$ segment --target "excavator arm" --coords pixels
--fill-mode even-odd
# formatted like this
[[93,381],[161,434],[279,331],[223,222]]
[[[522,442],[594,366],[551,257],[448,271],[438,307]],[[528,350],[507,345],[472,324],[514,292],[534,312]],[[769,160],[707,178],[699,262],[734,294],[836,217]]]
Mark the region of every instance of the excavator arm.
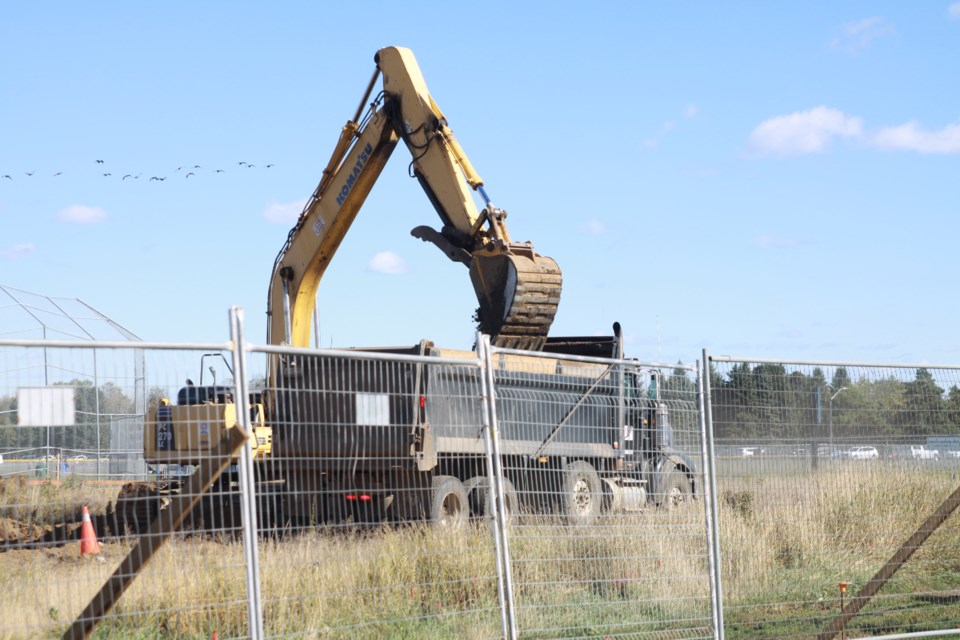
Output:
[[[354,118],[347,123],[318,185],[276,259],[270,285],[268,308],[268,342],[308,346],[318,283],[398,142],[402,139],[412,156],[412,170],[443,223],[440,231],[421,225],[410,233],[439,247],[452,260],[466,265],[479,302],[477,317],[480,330],[490,335],[495,345],[512,348],[541,349],[557,310],[563,280],[555,260],[537,254],[529,242],[512,242],[505,223],[506,212],[492,205],[480,179],[429,92],[413,54],[408,49],[391,47],[380,50],[375,57],[377,68]],[[361,121],[361,115],[381,73],[384,87]],[[485,203],[483,210],[478,209],[472,191],[478,191]]]

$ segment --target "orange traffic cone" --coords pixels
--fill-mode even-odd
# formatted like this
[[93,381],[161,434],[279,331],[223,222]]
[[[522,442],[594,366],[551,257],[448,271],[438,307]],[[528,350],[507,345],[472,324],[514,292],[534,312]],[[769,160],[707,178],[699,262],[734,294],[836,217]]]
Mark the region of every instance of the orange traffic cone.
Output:
[[82,520],[81,531],[80,550],[81,556],[91,554],[100,554],[100,548],[96,536],[87,505],[84,505],[82,509]]

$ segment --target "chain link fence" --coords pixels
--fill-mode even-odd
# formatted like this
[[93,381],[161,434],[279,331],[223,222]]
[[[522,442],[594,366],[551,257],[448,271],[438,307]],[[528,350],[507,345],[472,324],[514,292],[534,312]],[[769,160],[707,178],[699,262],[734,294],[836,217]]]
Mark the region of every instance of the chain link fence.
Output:
[[[919,633],[956,629],[960,621],[960,521],[944,509],[960,485],[960,368],[879,366],[842,363],[796,363],[715,357],[708,359],[719,510],[719,528],[725,632],[731,637],[805,638],[818,636],[839,614],[843,597],[846,605],[864,589],[877,592],[843,628],[850,637]],[[929,518],[940,511],[947,520],[935,529]]]
[[[704,358],[703,366],[663,366],[622,359],[616,339],[583,339],[549,343],[543,354],[493,348],[480,336],[475,351],[442,350],[429,342],[394,350],[313,350],[245,345],[241,313],[233,313],[231,342],[172,344],[3,340],[0,344],[0,436],[24,445],[0,462],[0,638],[84,637],[98,621],[97,637],[536,638],[828,638],[831,626],[850,636],[944,632],[959,625],[960,527],[947,511],[960,474],[960,368],[894,367]],[[78,459],[98,437],[105,452],[93,460]],[[840,621],[841,583],[846,585],[846,612],[858,613]],[[877,578],[899,556],[895,572]]]

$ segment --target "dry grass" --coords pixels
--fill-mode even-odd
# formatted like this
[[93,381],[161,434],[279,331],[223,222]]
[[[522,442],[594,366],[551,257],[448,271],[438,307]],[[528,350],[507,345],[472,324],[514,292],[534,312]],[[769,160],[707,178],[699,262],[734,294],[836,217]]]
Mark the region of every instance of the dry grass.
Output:
[[0,518],[8,518],[26,524],[40,526],[68,521],[75,514],[79,514],[84,504],[88,505],[92,512],[103,512],[115,499],[120,488],[116,483],[102,484],[95,482],[78,480],[72,476],[60,481],[46,481],[32,480],[22,476],[0,477]]
[[[758,620],[790,618],[824,622],[839,610],[839,582],[849,582],[848,594],[855,595],[958,485],[949,473],[919,472],[914,468],[875,465],[862,465],[807,476],[776,479],[768,476],[739,479],[721,491],[721,546],[726,621],[741,621],[748,626]],[[938,608],[924,614],[923,605],[912,595],[920,592],[960,589],[960,514],[955,514],[943,524],[884,587],[859,620],[864,630],[897,629],[915,630],[960,622],[960,610],[946,620]]]
[[[477,523],[455,534],[415,525],[362,531],[311,531],[259,543],[265,625],[269,633],[313,637],[480,638],[500,635],[494,554],[489,529]],[[737,620],[739,607],[763,607],[763,616],[815,607],[830,612],[839,579],[852,582],[851,592],[860,587],[956,486],[948,475],[876,467],[876,474],[861,467],[851,472],[835,471],[788,479],[765,476],[724,482],[721,492],[722,575],[729,619]],[[672,621],[709,619],[709,588],[702,502],[670,515],[652,510],[638,517],[608,517],[590,529],[563,527],[546,518],[526,518],[513,529],[510,541],[520,628],[587,631],[627,623],[651,631]],[[243,634],[246,627],[244,556],[239,542],[195,536],[174,538],[155,558],[120,601],[113,616],[98,630],[98,638],[209,638],[214,629],[223,637]],[[103,561],[79,557],[76,542],[63,547],[0,552],[0,637],[55,637],[86,604],[131,547],[128,543],[104,543]],[[917,554],[884,592],[960,587],[960,516],[955,515]],[[39,500],[32,513],[43,514],[42,497],[18,498],[18,504]]]

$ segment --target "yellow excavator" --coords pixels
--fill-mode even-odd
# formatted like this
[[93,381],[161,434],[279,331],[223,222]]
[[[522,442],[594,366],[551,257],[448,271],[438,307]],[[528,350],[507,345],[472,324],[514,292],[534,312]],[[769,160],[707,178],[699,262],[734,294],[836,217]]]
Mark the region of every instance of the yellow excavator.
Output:
[[[343,127],[339,141],[317,187],[276,260],[270,285],[268,343],[309,346],[311,321],[320,280],[398,142],[402,139],[412,156],[411,169],[443,222],[440,231],[421,225],[410,232],[416,237],[435,244],[449,259],[466,265],[479,302],[477,313],[478,329],[491,337],[492,343],[500,347],[534,350],[542,348],[558,307],[561,288],[561,272],[554,260],[537,254],[530,242],[513,242],[505,225],[506,212],[493,205],[483,188],[484,184],[454,136],[442,112],[432,98],[411,50],[391,46],[376,53],[376,69],[354,118]],[[380,75],[384,86],[360,120]],[[474,190],[486,204],[480,211],[475,203]]]
[[[675,448],[667,404],[659,396],[659,372],[624,363],[621,328],[616,323],[611,338],[547,338],[560,299],[561,275],[555,260],[538,254],[530,243],[512,241],[505,225],[506,212],[495,207],[428,90],[411,51],[390,46],[376,53],[376,71],[355,115],[345,126],[318,185],[275,260],[269,290],[268,344],[302,348],[269,358],[265,391],[250,398],[250,423],[256,437],[248,441],[256,461],[260,521],[273,525],[427,519],[443,526],[460,526],[469,515],[485,515],[490,505],[484,443],[476,427],[482,420],[480,373],[433,366],[416,357],[395,360],[385,376],[369,370],[368,361],[308,350],[319,282],[399,140],[403,140],[412,156],[410,167],[442,220],[440,230],[419,226],[411,234],[440,248],[449,259],[466,265],[478,299],[478,327],[499,348],[543,351],[543,357],[502,351],[493,372],[498,410],[510,425],[501,437],[505,511],[561,512],[572,525],[592,522],[603,509],[631,512],[681,501],[696,492],[695,465],[690,457]],[[149,412],[145,424],[145,460],[151,464],[196,465],[239,419],[231,385],[205,386],[201,384],[180,389],[176,404],[162,403]],[[235,514],[232,474],[222,474],[220,485],[193,515],[208,526]],[[117,510],[133,512],[141,524],[153,520],[161,500],[141,500],[169,489],[141,484],[126,488]],[[471,352],[446,350],[424,340],[411,347],[377,348],[378,353],[468,360]],[[155,505],[150,515],[137,514],[133,505]],[[611,360],[606,364],[565,356],[592,356]],[[383,88],[366,107],[382,74]]]
[[[424,225],[414,228],[411,235],[438,246],[449,259],[466,265],[478,299],[477,326],[499,347],[535,350],[543,348],[558,306],[562,281],[556,261],[536,253],[531,243],[512,241],[505,224],[506,212],[492,205],[477,174],[430,94],[411,50],[388,46],[375,55],[376,68],[353,119],[346,123],[317,187],[286,240],[274,263],[268,297],[268,344],[308,347],[318,286],[325,271],[398,142],[402,139],[412,155],[411,168],[443,222],[439,231]],[[238,422],[230,386],[204,386],[200,385],[181,388],[175,404],[165,400],[148,411],[144,433],[144,458],[149,465],[195,465],[219,440],[222,430],[234,427]],[[251,442],[255,459],[270,456],[273,438],[271,415],[277,406],[271,397],[251,398],[251,423],[256,437]],[[267,389],[276,389],[278,372],[274,366],[269,369]],[[383,86],[366,108],[381,75]],[[479,210],[473,192],[481,196],[486,206]]]

